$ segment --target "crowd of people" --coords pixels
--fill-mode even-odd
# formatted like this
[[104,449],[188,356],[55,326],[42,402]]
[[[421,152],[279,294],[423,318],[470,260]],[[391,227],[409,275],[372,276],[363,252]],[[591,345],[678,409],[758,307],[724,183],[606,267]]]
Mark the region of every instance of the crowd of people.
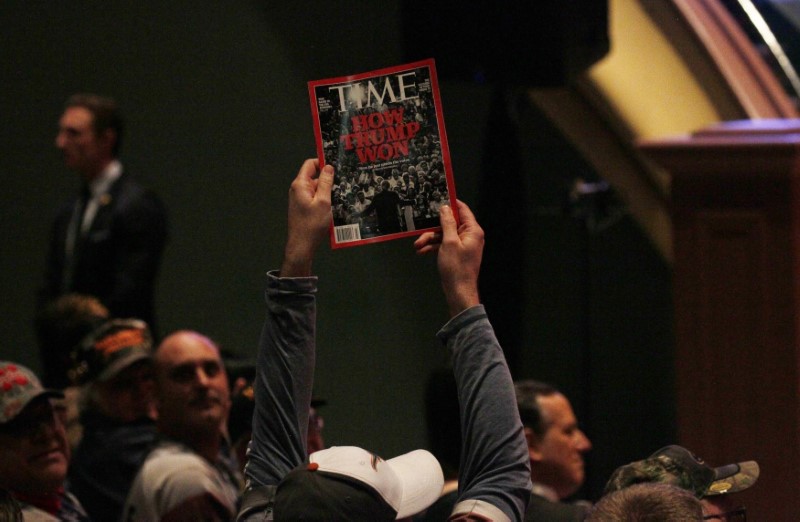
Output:
[[[427,124],[420,126],[420,132],[408,141],[408,154],[403,156],[402,161],[382,161],[379,167],[370,164],[368,169],[362,168],[355,154],[334,154],[343,145],[327,136],[325,130],[331,125],[323,125],[322,134],[327,157],[344,158],[344,162],[334,161],[335,179],[332,195],[332,208],[334,226],[359,224],[361,238],[412,230],[426,229],[438,225],[439,208],[450,200],[442,149],[436,129],[436,115],[431,111],[432,105],[416,98],[403,103],[403,122],[419,121]],[[404,212],[407,206],[411,212]],[[345,129],[342,134],[349,132]]]
[[[668,446],[639,461],[622,465],[609,478],[605,494],[595,503],[573,500],[585,479],[583,455],[593,448],[565,395],[552,385],[532,380],[514,382],[477,290],[485,235],[468,205],[458,201],[458,224],[448,203],[437,209],[441,232],[424,232],[413,244],[418,255],[434,255],[450,319],[436,334],[450,355],[450,366],[434,380],[430,395],[447,399],[443,412],[427,416],[442,423],[430,431],[446,438],[433,445],[433,453],[420,448],[388,459],[356,446],[324,446],[319,408],[325,403],[314,396],[317,279],[312,269],[315,252],[326,237],[337,191],[334,168],[309,159],[303,163],[289,190],[287,238],[281,267],[266,274],[266,314],[254,369],[244,377],[232,374],[216,341],[197,331],[179,330],[158,339],[149,323],[136,315],[121,317],[117,311],[133,309],[117,300],[125,293],[108,290],[93,296],[75,282],[51,287],[37,319],[45,382],[23,365],[0,360],[0,520],[125,521],[411,520],[492,521],[631,521],[744,520],[744,508],[736,503],[735,493],[755,484],[760,471],[752,460],[713,468],[681,446]],[[100,207],[113,206],[118,196],[103,197],[122,178],[120,162],[98,149],[115,147],[114,131],[99,125],[90,105],[76,105],[73,97],[65,111],[84,110],[91,116],[76,123],[63,118],[57,144],[67,149],[69,140],[81,141],[73,155],[108,160],[95,172],[118,172],[96,195]],[[93,255],[79,245],[83,204],[72,203],[65,241],[55,240],[51,258],[62,260],[62,277]],[[138,259],[132,271],[150,284],[159,261]],[[166,236],[163,225],[155,249],[150,241],[136,243],[143,256],[159,256]],[[137,187],[143,207],[164,217],[158,199]],[[145,317],[153,318],[148,295],[130,297]],[[112,233],[135,239],[139,231],[112,225]],[[137,249],[116,240],[113,246],[129,256]],[[410,174],[397,172],[390,178],[410,180]]]
[[[449,197],[446,179],[441,163],[441,152],[436,152],[431,156],[424,155],[416,166],[406,164],[396,168],[387,169],[385,177],[376,174],[372,171],[357,175],[352,173],[341,176],[335,187],[333,195],[333,217],[335,226],[358,224],[362,238],[411,230],[431,228],[438,224],[439,207],[448,202]],[[406,206],[411,209],[410,215],[403,211]]]

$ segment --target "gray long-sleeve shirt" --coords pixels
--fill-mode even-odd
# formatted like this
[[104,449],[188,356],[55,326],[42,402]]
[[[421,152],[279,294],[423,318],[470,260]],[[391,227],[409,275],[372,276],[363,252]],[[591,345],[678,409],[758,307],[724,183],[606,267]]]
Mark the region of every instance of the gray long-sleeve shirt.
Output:
[[[463,439],[459,502],[454,513],[476,513],[497,520],[521,520],[530,492],[529,460],[522,425],[518,416],[511,377],[501,350],[482,305],[464,311],[447,323],[438,335],[451,351],[459,394]],[[288,472],[306,462],[306,435],[315,361],[316,277],[298,278],[280,278],[276,272],[269,272],[266,293],[267,315],[262,332],[258,355],[252,440],[245,472],[250,489],[277,485]],[[265,511],[270,509],[267,501],[253,504],[245,500],[238,520],[264,520]]]

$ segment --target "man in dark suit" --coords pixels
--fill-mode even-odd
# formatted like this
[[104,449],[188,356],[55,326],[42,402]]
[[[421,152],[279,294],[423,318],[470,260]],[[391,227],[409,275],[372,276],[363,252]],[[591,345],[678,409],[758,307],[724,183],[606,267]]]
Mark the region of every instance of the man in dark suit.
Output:
[[381,191],[376,193],[371,202],[363,211],[361,215],[366,216],[373,212],[377,215],[379,231],[381,235],[398,233],[404,230],[399,217],[399,206],[412,203],[403,200],[399,194],[390,188],[390,184],[387,180],[383,180],[381,184]]
[[522,380],[514,383],[517,403],[527,442],[531,468],[532,493],[525,515],[525,521],[575,522],[583,521],[590,504],[584,501],[572,502],[565,501],[579,489],[585,479],[583,454],[591,449],[591,442],[579,427],[570,403],[562,393],[549,384],[533,380]]
[[40,305],[65,293],[79,293],[95,296],[107,307],[113,317],[134,317],[144,320],[155,330],[154,303],[154,286],[167,236],[166,211],[157,196],[134,181],[123,169],[118,157],[122,139],[123,124],[116,103],[110,99],[90,94],[77,94],[68,100],[60,120],[55,145],[61,152],[66,166],[80,175],[82,182],[81,193],[58,212],[52,228],[44,285],[40,293]]

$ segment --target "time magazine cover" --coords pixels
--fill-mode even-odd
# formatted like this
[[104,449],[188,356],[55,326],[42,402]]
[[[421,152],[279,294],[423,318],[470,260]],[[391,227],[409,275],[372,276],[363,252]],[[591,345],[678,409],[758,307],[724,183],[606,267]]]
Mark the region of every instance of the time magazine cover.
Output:
[[456,212],[456,197],[434,61],[431,59],[354,75],[308,82],[318,153],[321,164],[331,164],[335,169],[332,203],[331,245],[334,249],[416,235],[439,228],[439,206],[449,203]]

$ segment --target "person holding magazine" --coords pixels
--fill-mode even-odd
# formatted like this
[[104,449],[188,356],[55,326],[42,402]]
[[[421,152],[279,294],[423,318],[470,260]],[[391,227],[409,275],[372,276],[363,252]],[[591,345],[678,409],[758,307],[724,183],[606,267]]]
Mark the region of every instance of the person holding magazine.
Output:
[[[333,447],[306,455],[306,436],[314,375],[317,278],[311,274],[314,252],[327,233],[331,217],[331,189],[335,173],[329,164],[320,170],[319,161],[311,159],[304,162],[289,191],[288,232],[281,270],[268,272],[266,295],[267,315],[260,339],[257,363],[253,433],[246,469],[247,486],[237,520],[326,520],[373,521],[405,519],[424,510],[439,497],[443,483],[441,467],[432,454],[420,449],[386,460],[358,447]],[[478,295],[477,283],[484,241],[483,232],[467,205],[458,201],[461,223],[457,224],[450,206],[442,206],[440,217],[442,232],[425,232],[413,243],[419,254],[436,253],[439,273],[451,318],[438,334],[452,355],[455,380],[460,397],[461,429],[464,441],[459,477],[459,497],[449,521],[521,521],[531,490],[529,460],[522,424],[518,415],[510,372]]]

